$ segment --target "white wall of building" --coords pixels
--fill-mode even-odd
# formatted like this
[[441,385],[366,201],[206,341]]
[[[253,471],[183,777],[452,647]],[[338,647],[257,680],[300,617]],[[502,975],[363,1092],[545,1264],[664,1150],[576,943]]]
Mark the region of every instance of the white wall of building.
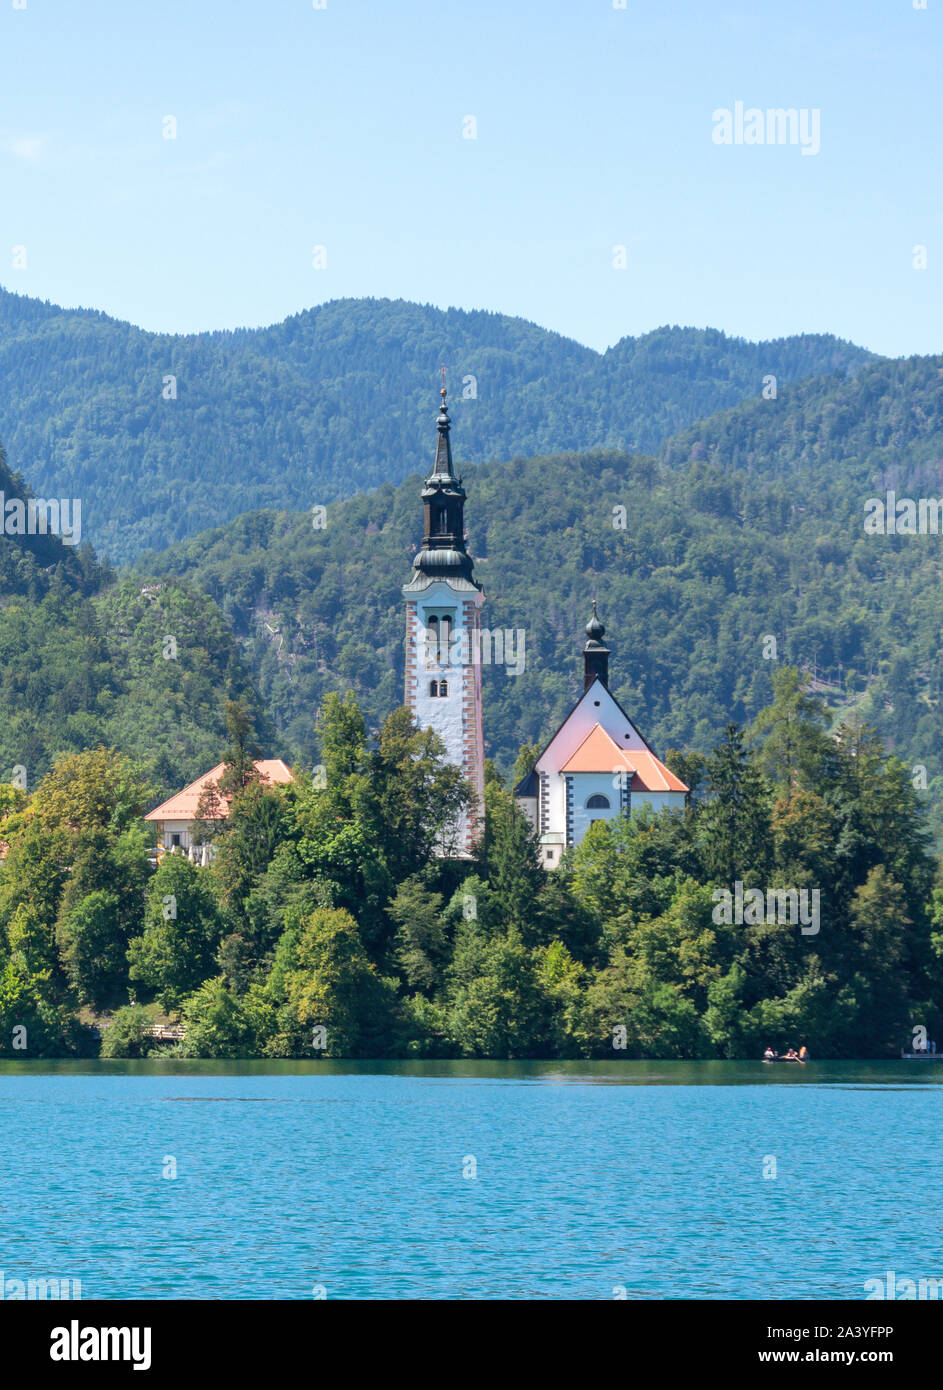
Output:
[[[578,773],[572,775],[573,795],[573,844],[579,844],[593,821],[618,819],[620,815],[620,792],[618,786],[613,786],[613,775],[600,773]],[[609,800],[609,808],[586,808],[586,801],[593,795],[603,795]],[[558,780],[564,781],[562,774]]]
[[[481,799],[483,795],[483,754],[481,700],[481,667],[471,659],[475,649],[474,632],[480,628],[480,608],[484,598],[479,592],[457,591],[441,580],[417,594],[408,594],[407,619],[406,701],[420,727],[433,729],[444,743],[449,762],[461,768]],[[464,849],[469,850],[478,828],[478,814],[463,818],[458,830]],[[441,633],[443,617],[450,619],[450,642],[430,642],[430,618],[438,618]],[[447,683],[447,695],[431,694],[433,681],[440,691],[443,680]]]
[[191,833],[190,829],[192,822],[170,820],[159,823],[158,843],[168,850],[177,845],[183,850],[189,850],[191,843]]

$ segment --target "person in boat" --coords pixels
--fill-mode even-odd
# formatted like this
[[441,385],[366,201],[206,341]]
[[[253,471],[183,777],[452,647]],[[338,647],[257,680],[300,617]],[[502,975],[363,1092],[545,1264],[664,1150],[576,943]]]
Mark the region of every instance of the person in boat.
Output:
[[798,1057],[799,1061],[804,1062],[808,1060],[808,1054],[806,1046],[802,1044],[799,1050]]
[[784,1056],[784,1060],[789,1061],[799,1061],[799,1056],[791,1046]]
[[763,1055],[765,1060],[769,1061],[776,1060],[777,1055],[770,1046],[767,1046]]

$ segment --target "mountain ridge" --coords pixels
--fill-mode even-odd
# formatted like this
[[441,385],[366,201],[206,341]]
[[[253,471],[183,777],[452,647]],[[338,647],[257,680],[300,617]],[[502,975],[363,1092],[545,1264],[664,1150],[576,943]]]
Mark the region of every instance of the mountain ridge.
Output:
[[757,345],[712,329],[661,328],[636,338],[627,336],[603,354],[528,321],[486,310],[441,310],[400,300],[337,300],[305,310],[265,329],[218,330],[198,335],[155,335],[91,309],[67,310],[0,290],[0,433],[11,459],[39,493],[82,498],[85,532],[101,555],[123,564],[248,511],[270,506],[305,509],[407,476],[425,456],[441,361],[449,368],[457,461],[496,461],[514,456],[609,447],[652,452],[687,424],[758,393],[769,374],[784,383],[827,372],[853,373],[879,358],[829,335],[801,335]]

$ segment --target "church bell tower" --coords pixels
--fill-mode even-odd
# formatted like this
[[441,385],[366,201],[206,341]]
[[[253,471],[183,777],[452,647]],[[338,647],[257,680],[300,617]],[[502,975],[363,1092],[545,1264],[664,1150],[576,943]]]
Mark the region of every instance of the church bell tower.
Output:
[[473,576],[473,561],[466,548],[464,520],[465,490],[453,470],[449,422],[443,373],[434,462],[421,494],[423,506],[423,539],[413,564],[413,578],[402,588],[406,604],[406,658],[405,701],[420,728],[433,728],[445,744],[447,759],[462,770],[474,793],[473,805],[453,830],[452,842],[443,852],[469,858],[483,829],[484,765],[480,650],[482,588]]

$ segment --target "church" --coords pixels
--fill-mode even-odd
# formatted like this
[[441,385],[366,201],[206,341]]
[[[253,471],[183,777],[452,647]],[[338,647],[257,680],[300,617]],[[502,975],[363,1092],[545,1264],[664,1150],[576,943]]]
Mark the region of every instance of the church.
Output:
[[[465,490],[454,470],[450,438],[451,425],[443,383],[433,466],[422,488],[423,534],[403,596],[406,610],[405,702],[420,728],[432,728],[441,738],[449,762],[461,769],[472,790],[470,808],[439,846],[439,853],[450,858],[472,858],[482,835],[484,808],[484,747],[482,705],[482,651],[493,652],[491,637],[481,626],[483,591],[475,576],[464,523]],[[660,761],[609,690],[609,650],[594,602],[583,653],[585,689],[513,794],[537,833],[543,867],[556,868],[566,850],[580,843],[591,823],[630,815],[646,805],[654,810],[683,808],[689,788]],[[223,763],[147,815],[158,831],[158,860],[166,853],[183,853],[205,865],[212,856],[212,847],[199,842],[195,819],[201,794],[224,773]],[[264,781],[292,782],[292,771],[280,759],[256,764]],[[221,805],[218,819],[225,820],[229,805]]]
[[[442,385],[434,465],[422,491],[424,533],[409,582],[402,587],[406,606],[405,702],[421,728],[433,728],[443,740],[449,761],[462,769],[474,792],[473,803],[446,852],[470,858],[482,831],[484,776],[481,663],[483,593],[467,549],[464,515],[466,493],[453,468],[446,388]],[[584,692],[539,756],[532,771],[513,789],[516,800],[538,833],[542,863],[549,869],[557,866],[566,849],[580,843],[591,823],[631,814],[647,805],[654,810],[683,808],[689,788],[658,759],[608,688],[610,650],[603,642],[605,631],[594,605],[583,652]]]
[[647,806],[654,811],[683,809],[689,788],[659,760],[608,688],[609,649],[604,643],[605,628],[598,617],[594,600],[592,618],[586,628],[587,641],[583,649],[584,691],[537,759],[533,768],[514,789],[514,796],[538,834],[542,862],[547,869],[557,866],[565,850],[580,843],[591,824],[627,816]]

